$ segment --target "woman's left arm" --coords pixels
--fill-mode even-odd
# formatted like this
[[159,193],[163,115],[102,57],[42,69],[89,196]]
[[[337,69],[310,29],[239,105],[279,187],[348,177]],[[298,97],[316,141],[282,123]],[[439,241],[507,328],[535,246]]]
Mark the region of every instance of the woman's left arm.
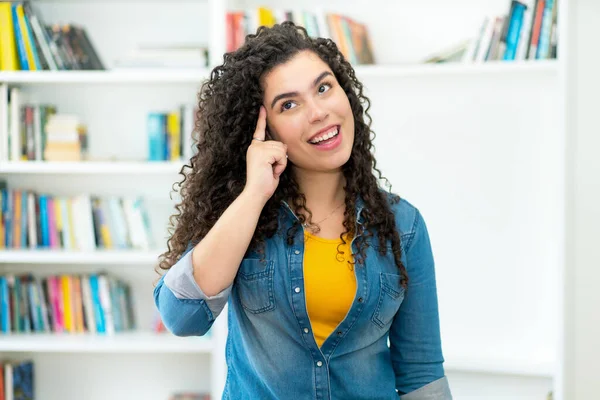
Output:
[[409,282],[404,299],[395,317],[390,330],[390,345],[392,362],[396,379],[396,388],[402,400],[451,400],[452,398],[443,365],[444,360],[442,352],[434,261],[426,224],[419,211],[416,209],[412,238],[406,247],[406,259]]

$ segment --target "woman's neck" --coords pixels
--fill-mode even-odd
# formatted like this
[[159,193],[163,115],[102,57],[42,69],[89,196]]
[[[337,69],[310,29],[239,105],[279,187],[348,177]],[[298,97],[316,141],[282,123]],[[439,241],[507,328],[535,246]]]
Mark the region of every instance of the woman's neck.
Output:
[[346,182],[342,171],[328,172],[320,172],[296,169],[295,174],[300,190],[306,196],[306,205],[311,211],[315,217],[321,215],[330,211],[344,202],[345,196],[344,186]]

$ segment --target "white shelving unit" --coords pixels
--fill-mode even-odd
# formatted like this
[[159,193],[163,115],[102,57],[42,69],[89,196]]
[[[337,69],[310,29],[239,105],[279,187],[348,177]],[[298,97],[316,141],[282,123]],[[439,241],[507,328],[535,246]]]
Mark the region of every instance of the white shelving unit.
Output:
[[[563,187],[552,178],[564,172],[563,84],[565,64],[564,59],[536,62],[418,65],[427,54],[475,34],[484,15],[508,10],[509,0],[478,2],[474,0],[405,2],[334,0],[326,8],[357,18],[369,25],[379,66],[357,66],[356,73],[370,99],[378,165],[398,193],[420,208],[427,222],[435,252],[445,363],[455,399],[491,398],[498,393],[523,400],[544,398],[560,372],[559,321],[552,311],[557,301],[561,243]],[[165,400],[173,391],[207,390],[218,400],[225,381],[225,353],[226,322],[223,314],[214,325],[212,338],[177,338],[148,332],[153,316],[152,288],[157,276],[153,271],[159,251],[108,251],[86,252],[5,250],[0,251],[0,271],[26,271],[42,275],[64,271],[108,270],[132,283],[139,331],[107,337],[84,335],[13,335],[0,337],[0,357],[33,357],[36,362],[36,387],[41,399],[136,399]],[[12,186],[70,193],[140,193],[158,199],[150,206],[157,244],[165,245],[167,217],[173,213],[173,201],[166,199],[183,163],[131,161],[146,159],[145,117],[147,112],[195,102],[197,89],[210,70],[122,70],[55,72],[0,72],[0,82],[21,87],[29,100],[58,104],[58,109],[79,114],[89,127],[91,153],[98,158],[124,160],[71,163],[29,162],[0,162],[0,177]],[[211,51],[211,65],[218,65],[225,48],[225,10],[266,6],[294,9],[324,7],[318,2],[232,0],[99,2],[47,0],[34,3],[47,22],[76,22],[84,25],[107,66],[138,43],[190,41],[207,43]],[[559,30],[565,31],[566,0],[560,0]],[[56,364],[67,365],[68,375],[57,375]],[[74,381],[80,382],[75,390],[64,389]]]
[[[208,78],[209,71],[183,70],[120,70],[94,71],[38,71],[34,73],[22,71],[8,72],[0,72],[0,81],[15,84],[78,84],[83,83],[92,84],[173,83],[196,83]],[[557,73],[557,60],[544,60],[533,62],[528,61],[504,62],[496,61],[479,64],[416,64],[394,65],[360,65],[355,68],[357,76],[364,78],[380,78],[413,77],[433,75],[460,75],[505,73],[509,74],[545,72]]]
[[117,174],[149,176],[155,176],[161,174],[174,175],[180,171],[184,164],[183,162],[165,162],[159,161],[155,162],[131,161],[103,161],[97,162],[93,161],[85,162],[59,162],[30,161],[26,162],[8,162],[0,164],[0,174],[24,174],[47,175],[106,175]]
[[2,250],[0,253],[0,261],[13,264],[52,264],[56,265],[65,264],[81,264],[85,265],[89,264],[112,265],[151,265],[155,263],[160,253],[159,251],[119,250],[99,250],[90,252],[62,250]]
[[198,337],[190,337],[186,338],[176,337],[167,333],[141,332],[127,332],[112,336],[107,336],[84,334],[37,334],[4,336],[0,342],[0,352],[29,352],[52,353],[117,353],[121,354],[138,353],[187,353],[211,354],[214,344],[210,338]]
[[0,81],[11,83],[40,84],[63,84],[76,83],[99,84],[123,84],[140,83],[145,84],[168,83],[188,83],[199,82],[205,79],[208,75],[208,71],[187,69],[163,70],[146,70],[123,69],[119,70],[93,71],[36,71],[32,73],[28,71],[0,72]]

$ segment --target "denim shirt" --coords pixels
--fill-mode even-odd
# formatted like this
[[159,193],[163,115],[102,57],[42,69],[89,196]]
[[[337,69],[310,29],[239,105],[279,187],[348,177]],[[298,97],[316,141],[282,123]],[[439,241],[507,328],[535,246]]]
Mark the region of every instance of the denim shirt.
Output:
[[[185,254],[160,280],[154,290],[155,302],[167,329],[179,336],[204,335],[227,303],[229,331],[226,346],[227,377],[222,399],[357,399],[448,400],[452,398],[443,365],[434,264],[427,228],[419,211],[404,199],[392,206],[401,239],[402,261],[407,270],[409,281],[406,291],[400,284],[400,272],[394,261],[389,242],[387,256],[380,255],[377,237],[370,238],[364,265],[355,264],[357,288],[355,298],[345,318],[319,348],[313,336],[306,305],[303,274],[304,242],[303,228],[298,229],[292,246],[288,245],[286,239],[287,230],[297,218],[287,204],[282,204],[278,233],[266,241],[264,262],[258,254],[248,252],[242,261],[233,285],[213,297],[206,296],[195,282],[192,273],[191,244]],[[359,199],[357,206],[357,225],[362,223],[360,216],[364,203]],[[352,250],[356,252],[356,242],[352,240]]]

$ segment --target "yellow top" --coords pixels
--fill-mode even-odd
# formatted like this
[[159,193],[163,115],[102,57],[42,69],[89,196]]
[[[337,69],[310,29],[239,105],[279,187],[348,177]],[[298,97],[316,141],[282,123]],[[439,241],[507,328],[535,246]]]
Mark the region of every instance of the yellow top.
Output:
[[353,267],[349,262],[352,258],[350,240],[346,239],[346,243],[339,248],[344,254],[337,255],[339,245],[342,239],[324,239],[305,232],[304,273],[304,280],[307,309],[315,339],[319,347],[345,317],[350,308],[356,293],[356,280]]

